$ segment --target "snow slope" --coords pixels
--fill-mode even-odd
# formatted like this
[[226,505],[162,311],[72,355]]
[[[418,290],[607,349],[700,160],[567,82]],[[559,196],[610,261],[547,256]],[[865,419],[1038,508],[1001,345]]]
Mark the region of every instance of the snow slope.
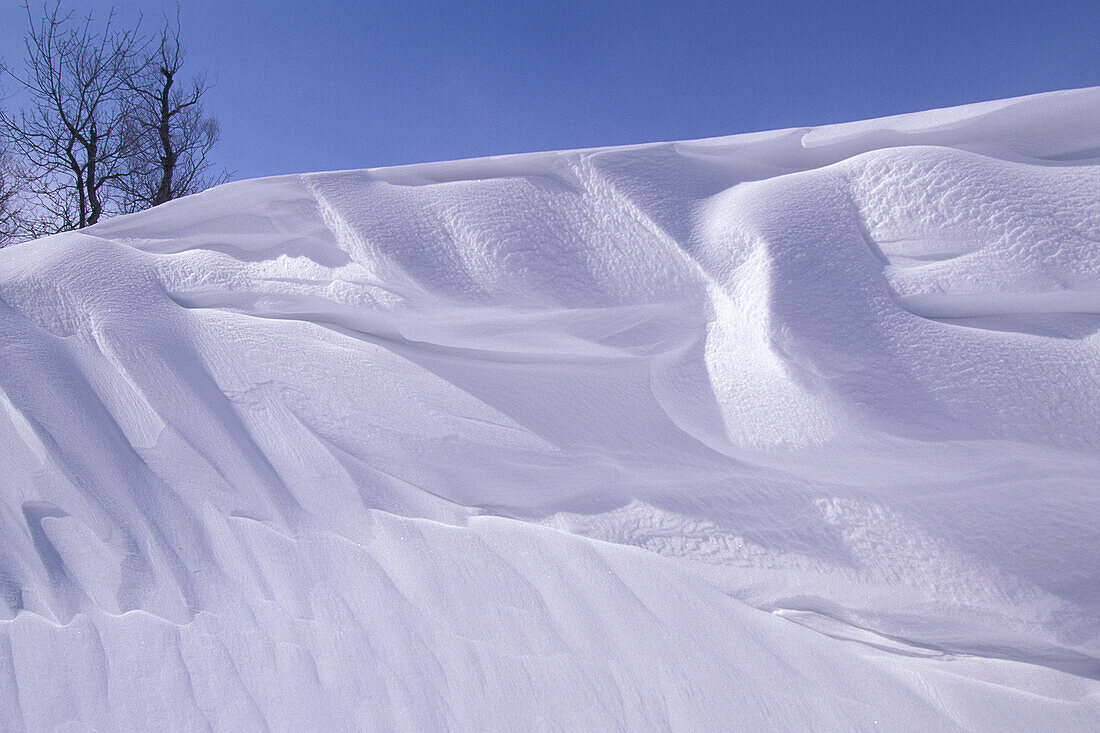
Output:
[[677,143],[540,154],[237,182],[132,216],[0,251],[0,729],[17,730],[471,729],[1095,730],[1100,719],[1100,87],[856,123]]

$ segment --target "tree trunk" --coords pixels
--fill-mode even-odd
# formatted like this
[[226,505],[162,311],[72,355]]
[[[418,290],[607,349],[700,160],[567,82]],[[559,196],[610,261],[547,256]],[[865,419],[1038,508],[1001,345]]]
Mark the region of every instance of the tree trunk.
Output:
[[154,206],[167,202],[172,199],[172,183],[177,159],[177,155],[173,148],[170,131],[171,114],[170,107],[170,91],[174,81],[174,74],[166,66],[160,69],[164,80],[160,95],[160,112],[158,124],[158,134],[162,149],[161,162],[161,178],[152,202]]

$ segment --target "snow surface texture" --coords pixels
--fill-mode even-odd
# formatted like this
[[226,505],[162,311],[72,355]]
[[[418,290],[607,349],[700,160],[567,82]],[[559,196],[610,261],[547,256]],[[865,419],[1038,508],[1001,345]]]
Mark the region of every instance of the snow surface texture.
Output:
[[540,154],[240,182],[91,228],[0,251],[0,725],[2,730],[749,729],[1096,730],[1100,721],[1100,87],[864,122],[678,143]]

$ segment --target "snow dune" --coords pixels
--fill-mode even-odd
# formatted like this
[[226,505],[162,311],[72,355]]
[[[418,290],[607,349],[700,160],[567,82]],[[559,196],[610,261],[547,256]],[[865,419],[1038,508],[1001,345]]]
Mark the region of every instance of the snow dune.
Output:
[[676,143],[549,153],[237,182],[132,216],[0,251],[0,726],[5,730],[482,729],[1096,730],[1100,704],[1100,87],[855,123]]

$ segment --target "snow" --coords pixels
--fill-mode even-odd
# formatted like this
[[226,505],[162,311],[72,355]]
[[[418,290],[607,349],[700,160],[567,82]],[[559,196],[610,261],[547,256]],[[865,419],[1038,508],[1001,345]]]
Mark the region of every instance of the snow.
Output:
[[3,730],[489,729],[1096,730],[1100,700],[1100,87],[856,123],[691,141],[241,181],[94,227],[0,250],[0,724]]

